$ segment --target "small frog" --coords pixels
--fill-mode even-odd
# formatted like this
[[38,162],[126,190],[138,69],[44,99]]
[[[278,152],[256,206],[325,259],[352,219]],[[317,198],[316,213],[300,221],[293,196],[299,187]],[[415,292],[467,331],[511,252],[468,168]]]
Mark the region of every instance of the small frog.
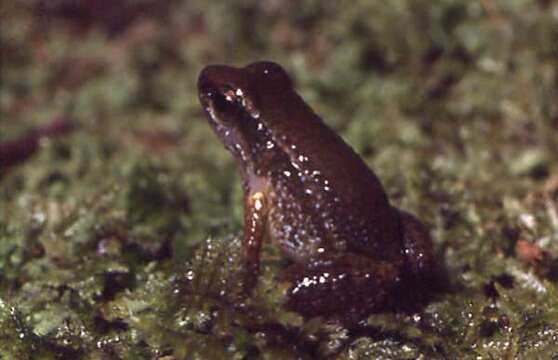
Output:
[[348,144],[322,121],[295,91],[290,76],[278,65],[271,62],[257,62],[242,68],[219,65],[207,66],[200,74],[198,84],[200,102],[214,131],[236,159],[243,183],[245,205],[243,251],[244,267],[243,288],[247,296],[258,282],[261,243],[268,238],[293,263],[282,272],[282,278],[292,284],[288,291],[287,309],[296,311],[305,317],[362,316],[385,307],[390,295],[401,280],[421,278],[430,273],[434,263],[432,245],[427,229],[413,215],[392,207],[378,178]]

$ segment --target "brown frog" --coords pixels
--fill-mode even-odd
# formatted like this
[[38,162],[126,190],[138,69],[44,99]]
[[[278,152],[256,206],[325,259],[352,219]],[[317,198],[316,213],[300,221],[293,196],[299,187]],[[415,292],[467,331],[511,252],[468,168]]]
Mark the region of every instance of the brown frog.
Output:
[[283,278],[291,282],[286,307],[308,317],[320,316],[329,317],[344,314],[358,317],[383,308],[397,285],[406,279],[417,279],[429,274],[434,264],[432,246],[427,229],[412,215],[392,207],[378,178],[348,144],[322,121],[294,90],[291,79],[279,65],[271,62],[257,62],[242,68],[219,65],[207,66],[200,74],[198,84],[200,101],[212,128],[237,161],[245,194],[245,217],[243,253],[245,263],[243,281],[244,291],[247,296],[258,282],[261,242],[269,238],[292,263],[283,273]]

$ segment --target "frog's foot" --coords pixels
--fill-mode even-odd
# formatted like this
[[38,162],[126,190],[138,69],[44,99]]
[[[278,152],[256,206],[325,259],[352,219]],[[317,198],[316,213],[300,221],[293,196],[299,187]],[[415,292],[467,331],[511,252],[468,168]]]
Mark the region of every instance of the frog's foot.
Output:
[[391,263],[379,261],[363,256],[349,253],[333,259],[316,260],[306,264],[293,264],[282,273],[282,280],[290,281],[293,285],[288,291],[288,299],[285,305],[287,309],[297,312],[307,318],[319,316],[329,317],[336,315],[355,317],[360,317],[377,310],[384,306],[394,286],[399,280],[399,267]]
[[435,266],[432,242],[427,228],[415,217],[411,214],[401,210],[398,210],[403,231],[404,250],[407,265],[406,267],[409,276],[415,279],[424,279],[430,277]]

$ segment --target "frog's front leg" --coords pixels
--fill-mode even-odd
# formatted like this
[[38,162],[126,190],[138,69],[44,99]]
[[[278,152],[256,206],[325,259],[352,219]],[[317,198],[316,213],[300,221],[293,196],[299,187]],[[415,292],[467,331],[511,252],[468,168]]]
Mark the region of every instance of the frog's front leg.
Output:
[[244,232],[243,252],[244,260],[244,281],[242,288],[244,295],[249,295],[256,285],[259,274],[260,250],[265,234],[267,223],[267,219],[269,203],[263,190],[262,191],[248,192],[245,197]]
[[285,305],[287,309],[298,312],[307,318],[318,316],[329,316],[333,314],[342,314],[357,318],[361,315],[380,308],[384,306],[393,287],[398,283],[400,264],[373,259],[368,257],[352,253],[348,253],[331,259],[323,259],[312,261],[306,264],[293,264],[282,273],[282,279],[291,282],[292,286],[288,291],[288,299]]

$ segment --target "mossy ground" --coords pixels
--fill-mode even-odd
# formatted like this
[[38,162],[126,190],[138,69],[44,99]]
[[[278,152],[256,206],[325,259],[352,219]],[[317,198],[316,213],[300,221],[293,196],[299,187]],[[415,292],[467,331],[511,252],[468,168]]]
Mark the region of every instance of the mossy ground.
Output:
[[[382,359],[449,358],[558,359],[558,2],[552,0],[322,1],[113,1],[111,6],[100,6],[101,1],[35,1],[1,3],[0,142],[19,137],[34,126],[59,118],[71,120],[78,128],[70,135],[42,142],[38,153],[20,166],[0,170],[0,359],[287,359],[291,358]],[[315,319],[308,322],[280,308],[285,288],[275,285],[282,258],[272,249],[266,249],[258,292],[246,309],[233,307],[242,214],[241,190],[232,157],[222,147],[203,118],[196,95],[196,74],[208,63],[244,64],[263,59],[278,61],[294,76],[301,95],[359,152],[380,177],[395,205],[413,212],[430,225],[446,286],[415,312],[388,311],[370,316],[367,330],[352,331]]]

